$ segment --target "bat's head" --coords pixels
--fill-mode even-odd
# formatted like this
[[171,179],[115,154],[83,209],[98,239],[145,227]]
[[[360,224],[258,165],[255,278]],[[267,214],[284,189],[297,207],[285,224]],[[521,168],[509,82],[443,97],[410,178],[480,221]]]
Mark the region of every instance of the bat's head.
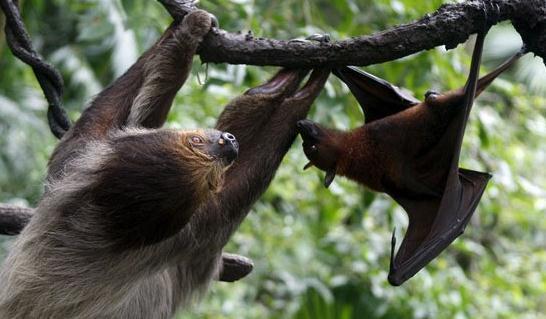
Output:
[[335,177],[338,159],[341,153],[341,149],[336,137],[337,135],[335,131],[323,128],[317,124],[309,120],[302,120],[297,123],[297,128],[303,140],[303,150],[310,162],[303,168],[306,169],[312,166],[315,166],[326,172],[324,184],[327,188],[329,186]]

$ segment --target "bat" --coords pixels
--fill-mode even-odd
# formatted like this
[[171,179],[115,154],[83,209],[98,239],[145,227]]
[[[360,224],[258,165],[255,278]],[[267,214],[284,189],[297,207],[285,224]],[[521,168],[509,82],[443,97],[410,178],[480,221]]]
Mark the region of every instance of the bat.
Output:
[[327,172],[324,183],[327,188],[336,175],[344,176],[366,186],[372,190],[386,193],[404,208],[409,218],[409,225],[402,243],[395,257],[396,236],[392,235],[390,268],[388,278],[390,284],[396,286],[403,284],[436,257],[463,232],[477,206],[491,175],[487,173],[462,168],[458,165],[465,128],[474,99],[499,75],[527,52],[523,49],[484,77],[479,78],[480,63],[486,31],[478,34],[472,57],[469,75],[464,87],[441,94],[433,91],[428,91],[423,102],[401,89],[380,78],[350,66],[334,69],[333,73],[347,85],[361,106],[365,116],[365,125],[347,132],[324,128],[309,120],[298,121],[298,130],[303,139],[303,150],[310,161],[303,169],[314,166]]

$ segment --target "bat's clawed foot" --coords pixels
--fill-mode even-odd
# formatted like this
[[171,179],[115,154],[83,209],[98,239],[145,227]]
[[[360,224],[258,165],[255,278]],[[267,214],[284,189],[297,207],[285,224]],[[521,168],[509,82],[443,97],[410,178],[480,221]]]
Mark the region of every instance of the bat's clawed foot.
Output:
[[426,99],[430,97],[431,96],[436,96],[440,94],[440,93],[434,90],[427,90],[424,96],[425,96]]
[[425,96],[425,102],[430,103],[435,101],[440,94],[440,93],[434,90],[427,90],[424,96]]
[[289,42],[310,43],[308,42],[314,41],[323,44],[331,42],[331,38],[329,34],[324,34],[316,33],[305,37],[305,39],[297,38],[289,40]]
[[331,38],[329,34],[324,34],[316,33],[306,37],[306,40],[314,41],[318,42],[322,44],[331,42]]

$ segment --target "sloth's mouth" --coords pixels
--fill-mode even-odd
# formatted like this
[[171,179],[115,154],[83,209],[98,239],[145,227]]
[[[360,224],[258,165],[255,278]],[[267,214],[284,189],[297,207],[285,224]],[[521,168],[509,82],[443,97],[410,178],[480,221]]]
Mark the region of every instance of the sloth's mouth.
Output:
[[222,158],[216,159],[222,164],[220,165],[226,168],[232,165],[236,158],[236,157],[232,159],[226,158]]

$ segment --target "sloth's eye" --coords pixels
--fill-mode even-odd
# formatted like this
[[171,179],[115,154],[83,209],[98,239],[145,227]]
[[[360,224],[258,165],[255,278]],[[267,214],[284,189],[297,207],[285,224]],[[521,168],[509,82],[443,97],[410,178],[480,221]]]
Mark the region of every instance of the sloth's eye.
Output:
[[197,144],[203,144],[204,142],[202,138],[198,136],[192,136],[191,139],[192,143]]

